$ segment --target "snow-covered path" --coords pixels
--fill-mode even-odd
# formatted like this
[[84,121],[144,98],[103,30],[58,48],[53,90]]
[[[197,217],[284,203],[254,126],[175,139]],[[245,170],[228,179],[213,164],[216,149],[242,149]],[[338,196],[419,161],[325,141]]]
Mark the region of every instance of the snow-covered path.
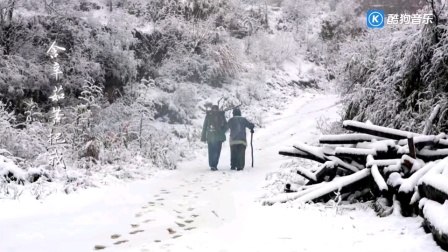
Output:
[[262,193],[261,187],[267,172],[277,168],[286,159],[277,154],[280,147],[289,146],[298,141],[315,142],[319,133],[316,127],[316,120],[322,116],[337,118],[337,97],[332,95],[319,95],[303,94],[283,113],[266,120],[266,128],[256,130],[254,137],[255,168],[251,168],[250,147],[246,153],[246,169],[241,172],[230,171],[230,162],[228,142],[224,144],[218,172],[210,172],[207,166],[205,149],[200,152],[196,160],[181,164],[178,170],[162,172],[147,181],[101,189],[90,189],[77,194],[66,196],[54,195],[43,203],[26,204],[19,202],[8,202],[0,211],[0,251],[67,252],[92,251],[96,245],[105,251],[297,251],[441,251],[427,234],[420,227],[421,219],[394,217],[378,219],[371,210],[353,211],[335,215],[333,210],[318,205],[297,209],[281,206],[263,207],[255,201]]

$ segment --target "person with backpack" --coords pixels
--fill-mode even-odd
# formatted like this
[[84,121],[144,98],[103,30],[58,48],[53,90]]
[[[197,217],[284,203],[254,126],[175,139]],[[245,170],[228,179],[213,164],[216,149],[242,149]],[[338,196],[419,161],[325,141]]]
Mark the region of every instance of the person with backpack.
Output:
[[254,133],[254,124],[249,121],[245,118],[241,116],[241,110],[238,108],[233,108],[233,117],[229,119],[225,127],[225,132],[230,129],[230,140],[229,140],[231,151],[231,170],[236,170],[240,171],[244,169],[245,163],[245,153],[247,144],[246,137],[246,128],[250,129],[250,133]]
[[227,122],[225,116],[224,111],[220,111],[218,105],[213,105],[210,111],[207,112],[203,125],[201,137],[201,142],[207,142],[208,146],[208,150],[209,166],[212,171],[218,171],[217,167],[219,162],[220,155],[222,147],[222,143],[226,141],[225,131],[224,128]]

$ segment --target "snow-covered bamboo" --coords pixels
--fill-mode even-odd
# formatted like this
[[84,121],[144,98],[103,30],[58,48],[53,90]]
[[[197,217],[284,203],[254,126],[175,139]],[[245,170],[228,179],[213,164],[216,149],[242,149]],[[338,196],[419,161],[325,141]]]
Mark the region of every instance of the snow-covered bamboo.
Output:
[[328,183],[314,191],[300,197],[295,200],[297,202],[304,202],[302,203],[308,202],[323,196],[337,190],[347,186],[367,177],[371,175],[370,169],[364,169],[362,170],[357,172],[353,174],[336,179]]
[[319,143],[324,144],[354,144],[367,141],[369,142],[375,139],[380,140],[386,139],[377,136],[366,134],[342,134],[340,135],[323,135],[319,137]]
[[440,106],[438,103],[434,108],[430,116],[426,122],[425,125],[424,129],[422,133],[423,135],[427,135],[428,132],[434,120],[438,114],[440,110]]
[[302,196],[312,192],[326,185],[328,183],[326,182],[321,182],[321,183],[314,185],[311,186],[305,190],[296,192],[294,193],[284,193],[276,195],[273,197],[266,199],[263,201],[263,205],[271,205],[277,203],[283,203],[292,200],[294,200]]
[[434,162],[429,162],[431,163],[428,163],[422,168],[417,171],[412,175],[408,178],[404,179],[403,180],[400,186],[399,191],[401,192],[408,193],[413,191],[416,187],[420,179],[421,178],[431,169],[432,169],[435,164]]
[[323,163],[327,161],[324,159],[319,158],[315,156],[311,155],[307,153],[294,148],[290,148],[286,149],[279,151],[279,154],[284,156],[297,157],[311,160],[322,163]]
[[396,140],[406,139],[409,137],[413,137],[421,135],[416,133],[411,132],[394,129],[389,128],[375,125],[372,125],[360,122],[349,120],[347,120],[343,122],[343,126],[345,129],[352,130],[358,132],[377,136]]
[[371,168],[371,172],[375,182],[377,185],[379,189],[382,193],[384,193],[388,191],[388,187],[384,179],[380,173],[377,166],[375,165],[374,164]]

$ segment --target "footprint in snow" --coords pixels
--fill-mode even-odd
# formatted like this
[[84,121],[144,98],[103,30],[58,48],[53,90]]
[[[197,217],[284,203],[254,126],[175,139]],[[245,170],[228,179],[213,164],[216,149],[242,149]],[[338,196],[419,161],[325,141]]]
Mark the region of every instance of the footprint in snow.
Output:
[[144,214],[142,213],[138,213],[134,216],[138,218],[142,216]]
[[113,234],[115,235],[111,235],[111,239],[117,239],[122,236],[118,234]]
[[194,220],[184,220],[186,221],[184,222],[189,224],[194,222]]
[[183,235],[176,235],[171,238],[175,239],[181,237]]
[[176,222],[176,224],[180,227],[185,227],[185,224],[180,223]]
[[106,248],[106,246],[100,245],[95,245],[94,250],[102,250]]
[[135,228],[139,227],[139,224],[131,224],[132,229],[133,228]]
[[128,242],[128,240],[121,240],[116,242],[113,244],[116,245],[122,244]]
[[196,218],[200,216],[198,215],[195,214],[191,215],[193,218]]
[[144,220],[143,223],[148,223],[154,220],[148,219],[146,220]]
[[185,231],[189,231],[197,228],[195,227],[189,227],[184,229]]
[[129,233],[130,234],[136,234],[142,232],[144,232],[144,230],[135,230]]

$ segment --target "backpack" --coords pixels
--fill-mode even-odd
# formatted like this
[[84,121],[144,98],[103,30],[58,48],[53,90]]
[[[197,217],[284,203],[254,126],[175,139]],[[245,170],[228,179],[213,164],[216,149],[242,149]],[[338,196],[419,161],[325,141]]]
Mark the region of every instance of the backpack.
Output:
[[225,123],[225,119],[224,112],[222,111],[210,111],[210,129],[213,130],[221,130]]

